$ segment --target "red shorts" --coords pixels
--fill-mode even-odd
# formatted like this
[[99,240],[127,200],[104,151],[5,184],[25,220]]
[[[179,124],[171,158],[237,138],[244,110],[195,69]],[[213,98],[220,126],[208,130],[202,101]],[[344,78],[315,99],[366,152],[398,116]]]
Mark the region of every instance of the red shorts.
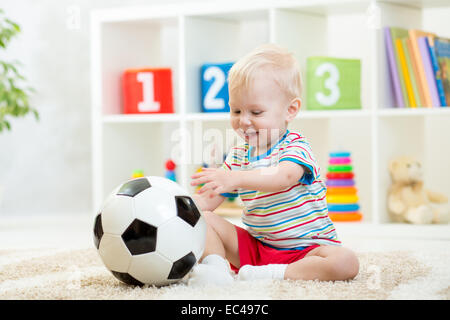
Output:
[[[247,264],[257,266],[271,264],[289,264],[304,258],[306,254],[315,248],[319,247],[321,245],[313,245],[301,250],[296,249],[288,250],[282,250],[273,248],[263,244],[262,242],[258,240],[248,233],[248,231],[235,225],[237,233],[240,264],[241,267]],[[233,271],[238,272],[239,268],[235,267],[234,265],[230,264]]]

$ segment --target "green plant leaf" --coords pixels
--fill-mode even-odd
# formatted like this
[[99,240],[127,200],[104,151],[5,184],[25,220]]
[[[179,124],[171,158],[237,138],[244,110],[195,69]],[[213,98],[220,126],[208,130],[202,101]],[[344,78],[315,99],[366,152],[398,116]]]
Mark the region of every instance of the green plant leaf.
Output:
[[[2,68],[0,75],[0,132],[4,131],[4,129],[11,130],[11,125],[7,117],[23,117],[31,113],[33,114],[36,120],[39,120],[39,114],[37,110],[30,105],[30,94],[37,92],[31,87],[26,84],[26,78],[21,74],[20,69],[23,65],[17,60],[11,61],[13,62],[0,61],[0,64]],[[4,9],[0,9],[0,47],[5,49],[9,43],[21,30],[20,26],[13,21],[4,16]]]
[[39,121],[40,119],[39,113],[36,111],[38,110],[32,109],[32,111],[34,115],[36,120]]

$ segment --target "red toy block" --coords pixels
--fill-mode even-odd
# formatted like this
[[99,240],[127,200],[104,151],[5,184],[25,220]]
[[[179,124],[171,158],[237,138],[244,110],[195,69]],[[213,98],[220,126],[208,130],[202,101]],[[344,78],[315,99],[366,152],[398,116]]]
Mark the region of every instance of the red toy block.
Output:
[[172,82],[172,73],[170,68],[144,68],[142,69],[128,69],[124,71],[122,80],[123,88],[124,106],[123,110],[125,114],[156,113],[174,113],[173,103]]

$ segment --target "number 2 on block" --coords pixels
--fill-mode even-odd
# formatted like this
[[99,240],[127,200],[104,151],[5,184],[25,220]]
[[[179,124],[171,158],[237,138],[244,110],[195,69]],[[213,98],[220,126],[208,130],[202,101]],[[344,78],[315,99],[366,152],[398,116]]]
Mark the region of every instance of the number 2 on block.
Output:
[[341,94],[339,89],[338,84],[340,78],[340,74],[338,69],[335,64],[327,62],[326,63],[320,64],[315,71],[315,75],[319,77],[323,76],[327,72],[329,73],[329,77],[324,81],[324,87],[330,91],[330,95],[326,95],[321,92],[317,92],[315,95],[316,100],[322,105],[327,106],[331,106],[337,103],[339,99]]
[[137,81],[142,83],[143,101],[138,103],[138,110],[141,112],[156,112],[160,110],[160,103],[154,100],[154,77],[153,73],[149,72],[141,72],[137,74]]
[[224,85],[226,81],[225,73],[219,68],[214,66],[206,69],[203,76],[205,81],[209,81],[214,78],[213,82],[206,94],[204,98],[204,105],[206,109],[223,109],[225,105],[225,101],[221,98],[217,98],[217,95]]

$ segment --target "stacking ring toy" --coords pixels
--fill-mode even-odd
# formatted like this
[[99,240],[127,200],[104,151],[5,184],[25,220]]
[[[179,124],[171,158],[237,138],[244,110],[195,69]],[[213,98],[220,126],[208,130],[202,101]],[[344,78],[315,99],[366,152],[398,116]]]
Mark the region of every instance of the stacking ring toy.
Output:
[[327,195],[356,195],[357,193],[357,188],[353,186],[354,187],[328,187],[327,190]]
[[339,157],[350,157],[350,152],[330,152],[329,154],[330,158]]
[[329,203],[336,204],[350,204],[357,203],[359,199],[357,195],[328,195],[326,196],[328,204]]
[[329,164],[333,165],[336,164],[349,164],[351,163],[351,159],[347,157],[343,157],[345,158],[330,158],[329,160]]
[[354,177],[354,176],[353,172],[328,172],[326,175],[327,179],[350,179]]
[[329,179],[326,181],[326,185],[329,186],[354,186],[355,184],[354,180],[352,179]]
[[331,172],[352,172],[353,170],[353,166],[351,165],[332,165],[328,166],[328,171]]
[[328,211],[331,212],[351,212],[358,211],[360,208],[361,207],[357,204],[328,204]]
[[327,192],[326,196],[329,218],[333,221],[340,221],[345,222],[356,221],[360,221],[362,217],[359,204],[358,190],[355,185],[351,153],[346,151],[329,152],[328,170],[326,176],[326,180]]
[[362,219],[362,214],[358,212],[338,213],[330,213],[329,211],[328,215],[331,220],[337,222],[342,221],[340,222],[349,221],[358,221]]

